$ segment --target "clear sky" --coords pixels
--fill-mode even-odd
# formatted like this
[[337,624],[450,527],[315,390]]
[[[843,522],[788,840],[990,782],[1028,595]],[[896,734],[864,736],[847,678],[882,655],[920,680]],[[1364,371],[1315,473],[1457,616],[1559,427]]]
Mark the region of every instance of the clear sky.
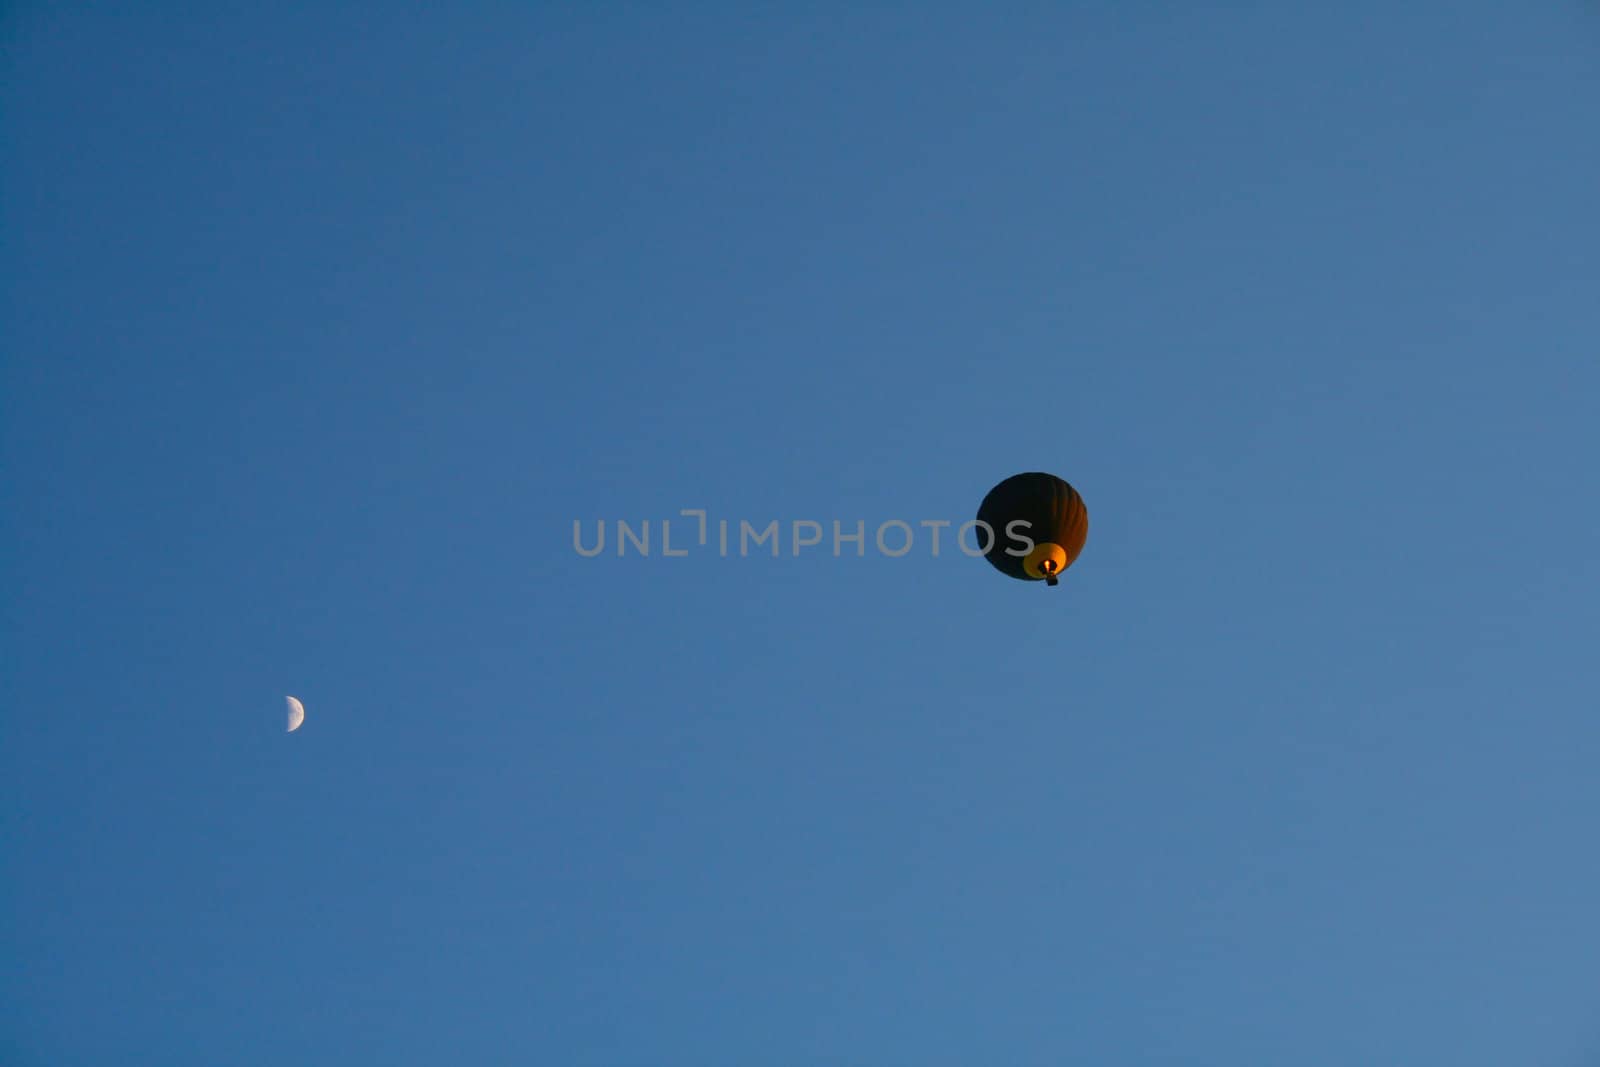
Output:
[[[1600,9],[1591,3],[1381,2],[1304,4],[760,5],[7,4],[3,31],[3,653],[0,657],[0,1061],[9,1065],[1010,1064],[1578,1067],[1600,1063],[1600,565],[1600,199]],[[1058,589],[1013,580],[945,545],[889,559],[870,542],[881,521],[967,520],[995,481],[1026,469],[1056,472],[1085,494],[1089,545]],[[660,521],[688,545],[687,507],[735,522],[820,521],[830,538],[798,555],[659,554]],[[572,521],[652,523],[651,556],[575,553]],[[867,523],[867,554],[832,556],[833,520]],[[285,733],[285,694],[304,700],[306,725]]]

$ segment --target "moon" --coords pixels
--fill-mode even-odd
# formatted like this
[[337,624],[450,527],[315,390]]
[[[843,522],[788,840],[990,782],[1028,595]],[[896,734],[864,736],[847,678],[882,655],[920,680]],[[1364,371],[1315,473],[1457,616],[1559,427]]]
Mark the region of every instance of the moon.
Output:
[[301,701],[292,696],[286,696],[287,710],[287,732],[293,732],[301,726],[305,717],[305,711]]

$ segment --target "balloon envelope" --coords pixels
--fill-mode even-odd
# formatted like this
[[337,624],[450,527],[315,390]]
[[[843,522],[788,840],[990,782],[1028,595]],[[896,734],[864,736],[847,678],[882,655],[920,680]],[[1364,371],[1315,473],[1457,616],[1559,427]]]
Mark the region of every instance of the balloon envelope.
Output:
[[1045,472],[1027,472],[1011,476],[993,487],[980,505],[977,518],[989,528],[979,536],[991,539],[984,557],[1002,574],[1024,581],[1046,580],[1050,586],[1075,561],[1086,543],[1088,523],[1086,507],[1080,494],[1065,480]]

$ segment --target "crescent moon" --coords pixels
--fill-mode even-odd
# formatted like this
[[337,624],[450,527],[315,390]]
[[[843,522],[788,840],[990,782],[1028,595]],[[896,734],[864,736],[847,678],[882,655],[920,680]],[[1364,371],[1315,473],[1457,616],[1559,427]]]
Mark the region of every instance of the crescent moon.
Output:
[[305,711],[301,701],[292,696],[286,697],[288,721],[287,726],[288,732],[293,732],[302,725],[305,717]]

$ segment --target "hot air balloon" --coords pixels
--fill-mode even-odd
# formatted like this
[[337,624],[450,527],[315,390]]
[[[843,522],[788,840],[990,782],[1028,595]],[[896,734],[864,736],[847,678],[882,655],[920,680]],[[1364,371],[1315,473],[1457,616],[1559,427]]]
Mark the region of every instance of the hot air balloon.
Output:
[[1081,495],[1067,482],[1049,473],[1030,472],[1013,475],[993,487],[982,501],[976,518],[988,527],[986,558],[999,572],[1023,581],[1044,580],[1048,586],[1056,586],[1060,575],[1076,560],[1086,542],[1088,523],[1087,512]]

